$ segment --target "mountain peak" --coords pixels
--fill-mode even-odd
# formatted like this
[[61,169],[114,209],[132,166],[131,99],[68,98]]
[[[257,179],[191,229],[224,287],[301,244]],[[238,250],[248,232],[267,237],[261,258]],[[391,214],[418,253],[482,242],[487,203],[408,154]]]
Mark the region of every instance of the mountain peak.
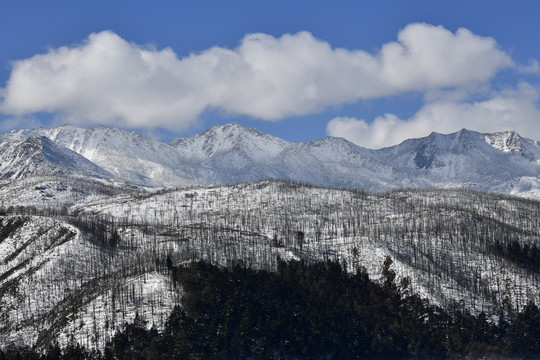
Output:
[[[222,125],[221,127],[225,129],[245,129],[247,128],[242,126],[238,123],[236,122],[233,122]],[[219,126],[218,124],[217,126]]]
[[227,134],[225,135],[234,134],[250,134],[262,136],[266,134],[261,132],[254,128],[249,127],[245,127],[241,125],[236,122],[231,122],[233,123],[229,123],[222,125],[215,125],[198,135],[206,134],[210,133],[221,134]]
[[8,179],[19,179],[33,176],[52,175],[66,175],[79,176],[93,178],[98,178],[109,177],[109,173],[79,154],[53,141],[47,137],[39,134],[34,134],[21,139],[9,139],[11,140],[0,139],[0,177]]
[[180,137],[169,143],[175,148],[188,156],[193,160],[208,163],[212,157],[216,161],[223,156],[232,156],[228,161],[237,165],[246,163],[247,159],[264,159],[269,160],[269,157],[276,156],[289,143],[282,139],[261,132],[254,128],[243,127],[239,123],[234,122],[223,125],[215,125],[200,133],[189,137]]
[[514,129],[509,131],[501,132],[489,134],[484,135],[486,142],[495,148],[500,150],[504,152],[522,152],[524,148],[523,147],[523,139]]

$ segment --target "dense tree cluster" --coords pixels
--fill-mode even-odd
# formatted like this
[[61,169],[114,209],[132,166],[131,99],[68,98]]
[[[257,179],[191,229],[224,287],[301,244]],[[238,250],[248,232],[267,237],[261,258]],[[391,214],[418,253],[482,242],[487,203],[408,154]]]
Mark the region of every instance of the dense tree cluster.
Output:
[[[506,357],[534,358],[540,355],[540,311],[534,303],[528,304],[523,311],[512,318],[500,319],[498,325],[487,321],[485,313],[475,317],[457,306],[454,311],[448,312],[408,293],[405,282],[398,286],[393,281],[392,271],[388,269],[391,259],[386,260],[383,269],[386,278],[383,286],[372,282],[363,269],[358,269],[355,274],[348,274],[339,263],[328,261],[309,265],[299,261],[279,262],[277,272],[258,271],[237,265],[229,269],[215,266],[205,262],[196,262],[171,273],[184,289],[182,307],[176,307],[170,317],[164,330],[147,329],[147,323],[138,316],[120,332],[116,334],[103,353],[89,352],[80,346],[72,345],[62,350],[51,345],[41,359],[101,358],[106,359],[315,359],[407,358]],[[0,354],[0,359],[41,358],[29,348],[9,347]]]
[[540,273],[540,247],[537,247],[535,243],[531,245],[527,244],[521,245],[518,241],[514,240],[506,243],[502,243],[498,241],[495,243],[494,248],[495,253],[506,258],[519,265],[528,269],[533,272]]

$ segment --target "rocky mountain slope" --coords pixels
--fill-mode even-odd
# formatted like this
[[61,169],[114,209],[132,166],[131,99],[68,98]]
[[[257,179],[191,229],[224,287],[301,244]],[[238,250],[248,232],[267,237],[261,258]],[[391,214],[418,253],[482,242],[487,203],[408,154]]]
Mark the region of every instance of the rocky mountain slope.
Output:
[[[340,138],[327,137],[307,142],[290,142],[234,123],[215,127],[190,137],[181,137],[169,143],[144,137],[134,132],[102,127],[83,129],[67,126],[49,129],[17,130],[1,135],[4,146],[0,146],[0,158],[5,157],[0,172],[2,178],[24,177],[55,172],[67,172],[93,178],[102,178],[112,182],[148,187],[171,187],[200,184],[232,184],[270,179],[285,179],[323,186],[357,188],[373,191],[389,190],[406,187],[463,188],[540,198],[540,147],[538,142],[524,138],[514,132],[486,134],[465,130],[446,135],[434,133],[424,138],[411,139],[395,146],[378,150],[365,149]],[[49,140],[48,147],[55,146],[56,153],[71,154],[71,158],[54,162],[54,166],[28,154],[29,139]],[[77,153],[87,161],[75,158],[73,153]],[[25,159],[16,162],[8,159]]]
[[101,179],[105,178],[110,179],[112,175],[100,167],[74,151],[56,143],[44,136],[30,136],[21,141],[5,140],[0,140],[0,173],[2,178],[7,179],[18,179],[36,176],[57,175],[87,176],[93,178]]

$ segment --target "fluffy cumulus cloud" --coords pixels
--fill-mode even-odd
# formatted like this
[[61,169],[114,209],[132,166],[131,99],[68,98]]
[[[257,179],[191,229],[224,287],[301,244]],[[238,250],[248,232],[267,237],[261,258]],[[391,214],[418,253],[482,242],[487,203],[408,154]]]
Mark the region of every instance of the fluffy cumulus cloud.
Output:
[[516,89],[509,89],[495,93],[486,100],[474,102],[451,100],[434,100],[425,104],[411,119],[401,119],[394,115],[388,114],[378,117],[369,123],[363,119],[340,117],[332,119],[327,126],[327,135],[343,137],[361,146],[372,148],[379,148],[397,144],[406,139],[425,136],[432,132],[449,133],[457,131],[463,128],[483,132],[496,132],[506,130],[516,130],[524,136],[535,139],[540,139],[540,112],[538,105],[539,90],[527,83],[522,82]]
[[[397,41],[384,44],[375,52],[336,48],[306,32],[287,34],[277,38],[266,34],[250,34],[244,37],[236,49],[217,47],[181,58],[171,48],[159,49],[134,44],[109,31],[91,34],[82,44],[54,49],[27,59],[14,62],[10,78],[1,92],[0,112],[15,116],[22,116],[39,112],[48,112],[69,118],[70,122],[85,124],[100,123],[144,128],[157,126],[179,130],[188,127],[207,109],[217,109],[231,114],[246,115],[265,120],[280,120],[287,116],[310,114],[331,106],[411,91],[426,91],[450,88],[471,88],[486,82],[501,69],[513,65],[510,57],[499,49],[493,39],[476,35],[465,29],[459,29],[454,33],[442,27],[423,24],[412,24],[399,31]],[[329,124],[330,129],[364,126],[350,119],[340,119]],[[388,124],[399,120],[386,117],[377,122]],[[373,124],[370,128],[385,126]]]

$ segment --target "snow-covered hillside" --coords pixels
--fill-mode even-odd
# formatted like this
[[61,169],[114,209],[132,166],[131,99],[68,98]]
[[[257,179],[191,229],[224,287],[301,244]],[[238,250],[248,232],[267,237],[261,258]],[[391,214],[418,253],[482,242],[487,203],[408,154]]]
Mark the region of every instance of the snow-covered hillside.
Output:
[[[363,265],[372,279],[380,280],[383,260],[391,255],[398,285],[405,276],[411,280],[407,291],[416,293],[446,308],[461,307],[475,313],[484,311],[490,316],[522,309],[529,300],[540,303],[540,276],[534,256],[540,249],[540,202],[467,190],[402,190],[380,193],[322,188],[270,181],[228,186],[203,186],[145,191],[111,188],[100,183],[77,190],[77,179],[57,179],[14,180],[0,189],[3,205],[0,220],[0,343],[19,342],[44,346],[53,338],[59,338],[63,345],[73,339],[85,346],[102,348],[107,340],[137,313],[160,329],[174,305],[179,304],[181,293],[171,281],[169,261],[176,265],[199,259],[227,266],[240,262],[254,268],[275,269],[277,259],[302,259],[308,262],[330,259],[340,261],[350,270]],[[22,201],[42,192],[53,194],[59,185],[62,190],[53,203]]]
[[[72,211],[78,215],[89,214],[111,217],[118,223],[144,223],[149,220],[159,226],[162,234],[172,233],[183,239],[192,239],[191,249],[196,255],[225,265],[236,260],[247,262],[256,267],[264,267],[273,264],[277,255],[283,258],[322,259],[329,257],[347,261],[352,270],[355,264],[365,266],[372,277],[380,277],[380,267],[385,256],[392,255],[400,276],[410,276],[413,280],[413,289],[435,303],[447,306],[458,299],[463,300],[469,309],[492,310],[508,296],[519,308],[529,300],[540,301],[540,292],[535,288],[540,280],[538,272],[532,279],[529,271],[522,271],[519,266],[492,254],[497,243],[506,243],[514,239],[522,246],[540,246],[540,233],[537,228],[540,214],[540,203],[467,191],[398,191],[386,194],[368,194],[350,191],[298,186],[285,183],[264,182],[234,186],[172,190],[150,196],[124,195],[105,203],[101,201],[73,207]],[[304,234],[304,244],[297,244],[299,231]],[[231,242],[230,237],[246,241]],[[477,294],[471,286],[474,282]]]
[[[327,137],[307,142],[291,142],[233,123],[222,126],[215,126],[199,134],[178,138],[169,144],[145,137],[134,132],[102,127],[84,129],[68,126],[49,129],[15,130],[0,136],[0,177],[5,178],[17,178],[56,173],[70,173],[97,178],[103,178],[113,182],[154,188],[212,184],[233,184],[271,179],[285,179],[322,186],[354,188],[377,191],[410,187],[463,188],[540,198],[540,147],[538,142],[523,138],[515,132],[484,134],[466,130],[446,135],[434,133],[424,138],[411,139],[395,146],[378,150],[365,149],[340,138]],[[29,144],[37,141],[46,145],[28,150]]]
[[129,257],[149,254],[149,247],[140,244],[135,251],[119,246],[113,255],[110,249],[89,233],[89,229],[73,226],[67,218],[60,219],[47,216],[12,215],[0,217],[0,344],[14,343],[41,346],[57,341],[64,346],[72,340],[88,348],[103,347],[117,329],[121,329],[126,322],[132,322],[137,313],[156,327],[161,328],[175,305],[180,302],[180,293],[174,288],[168,275],[155,269],[132,266]]

